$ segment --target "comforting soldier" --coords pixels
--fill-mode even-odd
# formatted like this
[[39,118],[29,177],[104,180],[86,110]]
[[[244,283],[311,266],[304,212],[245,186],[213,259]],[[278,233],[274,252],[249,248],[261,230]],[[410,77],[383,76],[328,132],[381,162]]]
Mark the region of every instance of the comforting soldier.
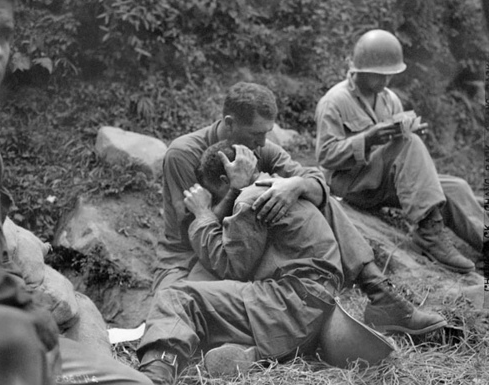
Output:
[[[228,177],[223,162],[240,158],[227,140],[211,145],[204,153],[199,171],[201,185],[197,184],[185,192],[185,205],[196,216],[189,229],[189,239],[205,267],[219,277],[218,281],[187,281],[174,284],[157,292],[156,297],[159,307],[155,314],[163,317],[157,328],[159,349],[145,355],[140,367],[157,384],[172,384],[179,372],[199,349],[205,350],[205,365],[210,375],[237,374],[238,367],[243,373],[256,361],[269,358],[281,360],[289,359],[297,354],[312,353],[317,349],[324,323],[335,309],[335,295],[342,287],[343,279],[339,249],[324,216],[312,202],[300,198],[290,208],[287,215],[276,221],[266,223],[258,219],[252,207],[254,202],[269,187],[257,185],[256,181],[271,179],[270,175],[256,171],[241,190],[235,202],[232,214],[221,221],[212,210],[212,203],[219,204],[234,184]],[[245,146],[234,145],[238,153]]]
[[[210,126],[175,139],[169,147],[163,162],[164,176],[163,180],[165,221],[165,238],[162,245],[161,263],[164,269],[155,281],[156,291],[163,290],[171,284],[183,280],[216,280],[220,278],[215,272],[208,272],[209,266],[203,261],[198,249],[194,250],[189,239],[189,225],[196,217],[186,209],[184,191],[189,190],[197,181],[196,171],[203,153],[209,146],[227,138],[231,143],[247,146],[256,156],[255,162],[260,171],[277,177],[258,181],[264,188],[251,207],[259,219],[269,223],[279,222],[299,198],[308,201],[321,210],[328,221],[322,237],[330,237],[330,243],[338,245],[341,262],[341,268],[346,284],[357,282],[370,299],[365,312],[365,321],[383,331],[400,331],[415,334],[427,333],[447,323],[440,315],[419,310],[403,298],[375,264],[372,250],[349,220],[335,199],[329,199],[329,191],[325,183],[323,174],[316,168],[303,167],[292,159],[282,148],[266,140],[266,133],[272,129],[277,113],[275,97],[268,88],[252,83],[238,83],[229,90],[224,103],[223,118]],[[165,309],[158,294],[153,299],[147,321],[147,328],[138,349],[138,356],[143,363],[141,369],[150,375],[154,368],[166,361],[165,346],[161,343],[163,330],[167,327]],[[219,220],[230,215],[240,189],[248,185],[247,179],[243,184],[236,184],[229,189],[219,205],[215,205],[213,210]],[[230,179],[235,180],[229,174],[235,171],[230,167],[227,172]]]

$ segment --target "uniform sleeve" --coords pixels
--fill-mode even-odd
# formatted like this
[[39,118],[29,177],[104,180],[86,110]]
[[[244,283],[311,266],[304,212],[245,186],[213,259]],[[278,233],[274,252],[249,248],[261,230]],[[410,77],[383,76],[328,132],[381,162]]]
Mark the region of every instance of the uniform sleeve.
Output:
[[245,203],[236,203],[232,216],[224,218],[222,226],[214,215],[210,214],[204,218],[198,218],[190,225],[189,232],[190,240],[204,267],[222,279],[230,279],[244,281],[250,279],[265,250],[267,238],[267,227],[258,221],[250,205]]
[[281,147],[267,140],[267,144],[263,149],[260,155],[258,167],[261,171],[271,174],[276,174],[284,178],[295,176],[299,176],[305,178],[315,180],[321,186],[323,193],[323,198],[321,206],[323,206],[327,201],[329,193],[329,189],[326,184],[324,176],[321,170],[316,167],[307,167],[303,166],[298,162],[293,160],[289,154]]
[[316,112],[317,135],[316,152],[316,157],[320,166],[330,170],[349,170],[359,164],[366,164],[368,159],[368,154],[365,150],[365,137],[363,132],[356,132],[365,130],[371,122],[358,120],[353,122],[344,122],[337,109],[331,102],[320,102]]
[[177,219],[179,223],[185,218],[186,214],[185,206],[183,202],[184,198],[183,191],[188,189],[196,183],[195,171],[192,166],[187,157],[194,156],[190,154],[184,156],[177,151],[169,149],[164,158],[163,163],[164,181],[167,186],[169,192],[169,196],[164,198],[165,206],[170,206],[176,209]]
[[183,191],[188,189],[197,182],[191,158],[194,154],[183,154],[179,150],[169,149],[166,154],[163,161],[164,187],[163,205],[165,224],[165,233],[168,242],[178,249],[185,249],[192,250],[188,238],[188,226],[195,217],[185,208]]

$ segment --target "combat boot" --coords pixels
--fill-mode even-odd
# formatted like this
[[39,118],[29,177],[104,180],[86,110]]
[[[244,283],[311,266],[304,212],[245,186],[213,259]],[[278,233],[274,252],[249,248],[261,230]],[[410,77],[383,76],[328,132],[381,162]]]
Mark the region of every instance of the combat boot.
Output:
[[370,285],[363,288],[370,300],[366,307],[364,314],[365,323],[382,333],[390,333],[403,332],[414,335],[424,334],[433,331],[446,325],[446,321],[441,315],[431,312],[425,312],[415,308],[411,303],[404,298],[390,281],[387,279],[382,282]]
[[436,262],[448,269],[452,271],[464,274],[475,270],[475,266],[473,262],[461,255],[454,246],[444,225],[442,215],[436,207],[428,216],[427,218],[419,222],[418,227],[412,237],[412,245],[414,250],[420,254],[426,256],[432,261]]
[[166,351],[154,349],[150,349],[144,354],[138,369],[152,381],[154,385],[175,385],[178,373],[178,366],[177,355]]
[[226,343],[219,347],[209,350],[204,357],[204,363],[208,372],[211,377],[226,376],[236,376],[240,373],[247,373],[253,364],[259,360],[257,347]]

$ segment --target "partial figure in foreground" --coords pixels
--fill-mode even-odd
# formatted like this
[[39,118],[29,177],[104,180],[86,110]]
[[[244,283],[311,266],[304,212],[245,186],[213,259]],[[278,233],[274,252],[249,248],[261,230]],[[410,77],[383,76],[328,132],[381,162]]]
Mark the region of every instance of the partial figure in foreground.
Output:
[[[53,316],[49,310],[51,306],[51,298],[43,292],[39,291],[32,292],[27,286],[21,271],[9,254],[3,226],[13,199],[3,184],[3,162],[0,155],[0,326],[0,385],[45,385],[86,383],[128,385],[151,385],[150,380],[137,371],[113,359],[97,352],[90,346],[59,336],[60,331]],[[14,31],[14,0],[0,0],[0,84],[3,79],[10,54],[10,44]]]
[[413,111],[405,112],[397,95],[387,87],[392,77],[406,70],[401,45],[395,36],[385,30],[372,30],[362,35],[354,47],[352,64],[346,79],[333,87],[320,99],[316,111],[317,135],[316,156],[334,195],[342,197],[349,203],[365,209],[375,209],[384,206],[400,207],[416,228],[412,236],[412,246],[416,251],[450,270],[460,273],[467,273],[475,270],[475,265],[455,248],[445,228],[449,227],[458,236],[479,252],[483,253],[483,233],[485,214],[466,181],[460,178],[438,174],[433,161],[424,143],[418,134],[423,135],[426,126]]

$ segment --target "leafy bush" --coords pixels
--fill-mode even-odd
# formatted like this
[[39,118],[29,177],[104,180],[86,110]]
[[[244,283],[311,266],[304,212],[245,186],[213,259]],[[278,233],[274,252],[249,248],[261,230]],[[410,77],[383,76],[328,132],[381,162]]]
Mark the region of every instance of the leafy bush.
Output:
[[[94,194],[117,195],[129,190],[157,191],[160,186],[137,168],[125,165],[108,167],[97,158],[94,148],[97,131],[101,126],[109,125],[157,137],[169,142],[175,132],[183,133],[193,130],[211,121],[216,115],[216,104],[208,92],[217,86],[209,80],[205,89],[190,85],[176,89],[146,85],[137,91],[129,85],[113,81],[93,83],[75,81],[69,88],[65,85],[61,88],[54,86],[41,89],[26,88],[17,91],[0,112],[0,119],[4,123],[0,143],[6,167],[6,184],[16,200],[10,215],[19,225],[43,235],[48,240],[52,239],[57,221],[64,212],[72,208],[77,197],[83,194]],[[156,108],[151,111],[139,109],[133,105],[141,100],[149,100]],[[187,103],[189,99],[194,100],[193,104]]]
[[11,68],[13,72],[25,72],[31,70],[39,77],[39,68],[51,74],[55,71],[61,76],[69,76],[77,73],[76,59],[79,53],[78,36],[79,22],[75,19],[72,10],[67,8],[73,5],[73,1],[68,1],[63,8],[58,5],[59,1],[49,0],[27,0],[19,2],[16,12],[16,20],[17,26],[21,26],[17,31],[12,55]]
[[352,47],[357,38],[368,29],[383,28],[394,31],[403,44],[408,68],[405,74],[395,77],[393,86],[399,90],[406,107],[415,109],[430,126],[429,146],[436,156],[445,157],[457,148],[471,148],[482,136],[483,110],[466,90],[466,80],[478,80],[483,75],[477,72],[488,51],[487,37],[482,28],[480,6],[468,0],[327,0],[273,0],[266,2],[255,0],[20,0],[17,15],[17,29],[8,83],[11,87],[0,116],[2,127],[0,142],[8,170],[7,181],[17,201],[12,214],[19,224],[50,239],[59,216],[70,207],[77,196],[85,192],[118,194],[128,189],[159,189],[156,184],[134,169],[106,168],[97,158],[92,148],[99,126],[110,125],[154,136],[168,142],[177,136],[204,126],[219,116],[224,89],[236,80],[252,80],[268,85],[277,95],[280,112],[278,120],[281,127],[297,129],[306,139],[299,147],[312,142],[315,133],[314,112],[317,101],[326,90],[345,76]]

